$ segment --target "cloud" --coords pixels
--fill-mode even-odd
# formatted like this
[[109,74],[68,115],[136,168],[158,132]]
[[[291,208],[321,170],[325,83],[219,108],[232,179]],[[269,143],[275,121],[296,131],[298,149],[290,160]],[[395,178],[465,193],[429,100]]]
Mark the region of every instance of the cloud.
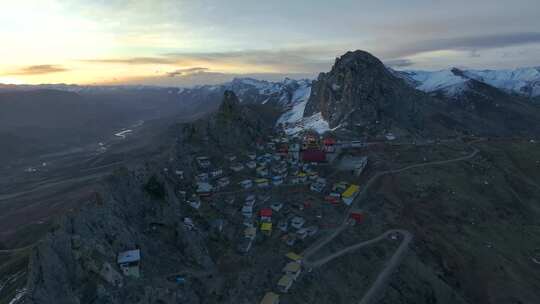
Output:
[[119,58],[89,59],[81,60],[82,62],[93,63],[116,64],[128,64],[134,65],[157,64],[175,64],[176,62],[173,58],[153,57],[135,57],[133,58]]
[[408,59],[394,59],[392,60],[384,61],[384,63],[386,66],[393,67],[406,67],[411,66],[415,64],[412,60]]
[[189,75],[202,73],[207,71],[208,69],[209,68],[201,67],[194,67],[192,68],[178,69],[174,71],[167,73],[167,75],[168,77],[185,76]]
[[387,57],[394,58],[406,57],[428,52],[448,50],[465,51],[475,51],[483,49],[489,49],[536,43],[540,43],[540,32],[518,32],[514,33],[509,33],[469,36],[419,41],[412,43],[405,43],[401,45],[391,45],[391,48],[381,52]]
[[180,61],[188,61],[205,62],[209,64],[239,66],[255,67],[255,71],[259,70],[264,70],[276,72],[285,72],[316,73],[329,68],[329,65],[339,52],[329,47],[319,46],[308,46],[300,48],[288,48],[272,50],[266,49],[261,49],[221,52],[176,53],[165,54],[165,56]]
[[[380,40],[374,41],[336,43],[327,45],[311,44],[296,46],[290,46],[273,49],[269,48],[236,50],[217,52],[182,52],[156,53],[147,57],[106,58],[86,60],[87,62],[109,64],[142,65],[161,64],[170,65],[164,72],[154,73],[165,79],[151,78],[143,79],[158,83],[184,85],[202,84],[205,80],[209,83],[223,82],[235,75],[252,74],[258,73],[264,75],[286,74],[288,75],[301,74],[309,78],[315,77],[320,72],[328,71],[336,57],[342,55],[348,50],[365,49],[383,60],[387,66],[398,68],[405,68],[424,64],[431,68],[437,63],[441,66],[461,64],[470,65],[473,60],[478,61],[488,59],[477,57],[489,50],[495,50],[506,47],[521,47],[525,44],[540,43],[540,32],[516,32],[510,33],[461,36],[446,38],[415,40],[388,39],[382,44]],[[468,56],[458,62],[448,62],[448,54],[441,54],[425,59],[413,56],[438,51],[461,51]],[[176,68],[186,66],[191,68]]]
[[30,75],[40,75],[53,73],[64,72],[69,70],[58,65],[52,65],[46,64],[48,65],[34,65],[21,68],[12,72],[5,74],[8,75],[29,76]]
[[[217,70],[227,73],[249,73],[253,72],[282,73],[310,73],[314,74],[328,69],[335,57],[348,49],[341,47],[333,47],[315,45],[295,48],[271,49],[251,49],[236,51],[212,52],[180,52],[160,54],[148,57],[139,57],[87,59],[81,61],[88,63],[137,65],[160,64],[187,66],[198,65],[193,71],[181,69],[170,72],[170,76],[180,76],[184,73],[190,73],[206,71],[208,69]],[[200,68],[201,65],[209,68]]]

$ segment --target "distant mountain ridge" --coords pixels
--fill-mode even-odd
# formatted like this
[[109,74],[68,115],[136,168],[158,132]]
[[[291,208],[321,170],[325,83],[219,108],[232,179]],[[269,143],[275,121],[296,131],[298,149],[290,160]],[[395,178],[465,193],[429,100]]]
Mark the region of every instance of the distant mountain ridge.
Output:
[[404,136],[440,138],[457,134],[477,134],[487,136],[531,135],[540,130],[540,109],[528,98],[508,93],[500,89],[478,80],[476,75],[455,68],[451,70],[433,74],[427,73],[411,73],[397,72],[387,67],[376,57],[366,52],[359,51],[349,52],[338,58],[330,71],[326,73],[321,73],[312,86],[312,91],[304,111],[304,120],[320,114],[321,119],[327,122],[330,130],[343,129],[359,132],[366,135],[379,137],[388,132],[398,133]]
[[[144,90],[168,90],[172,94],[182,94],[186,92],[201,91],[210,91],[221,90],[220,99],[224,90],[233,90],[238,96],[241,102],[247,101],[256,103],[273,102],[284,104],[289,104],[294,98],[294,91],[302,86],[310,88],[312,79],[302,79],[298,80],[286,78],[282,81],[275,82],[245,77],[240,77],[226,83],[215,85],[201,85],[188,88],[154,86],[150,85],[113,85],[109,86],[91,85],[56,84],[26,85],[20,85],[0,84],[0,91],[19,91],[39,89],[49,89],[79,93],[97,93]],[[455,67],[436,71],[416,70],[395,70],[389,69],[394,75],[404,79],[412,86],[424,92],[434,92],[440,90],[446,91],[450,94],[460,91],[459,87],[468,80],[472,79],[482,82],[509,93],[531,98],[540,97],[540,66],[498,70],[490,69],[479,70],[475,69],[463,69]]]
[[[87,96],[109,94],[128,93],[134,96],[138,93],[168,95],[171,101],[177,101],[184,108],[197,112],[216,111],[226,90],[233,91],[241,104],[256,104],[273,106],[283,112],[275,124],[283,126],[288,134],[294,134],[306,129],[313,129],[320,133],[339,128],[342,118],[353,113],[337,113],[333,110],[314,111],[314,103],[308,104],[308,100],[312,99],[316,91],[313,86],[314,80],[306,79],[297,80],[286,78],[282,81],[268,81],[251,78],[236,78],[227,83],[215,85],[202,85],[189,88],[146,86],[82,86],[66,84],[29,86],[0,85],[0,91],[43,89],[50,89],[73,92]],[[533,67],[508,70],[465,70],[454,68],[437,71],[397,71],[385,66],[381,63],[377,65],[381,73],[388,74],[387,81],[393,77],[403,79],[409,87],[429,94],[438,99],[459,100],[463,106],[466,102],[470,107],[472,96],[480,96],[487,90],[491,99],[495,96],[500,99],[505,94],[512,95],[537,104],[540,100],[540,67]],[[356,113],[364,112],[368,109],[358,109]],[[329,92],[337,88],[324,91],[332,96]],[[351,116],[350,122],[357,118]],[[366,96],[374,97],[369,92]],[[484,84],[493,89],[479,85]],[[502,94],[492,91],[500,90]],[[342,117],[336,119],[336,115]]]
[[453,68],[436,71],[420,71],[416,70],[410,71],[397,71],[396,74],[407,80],[412,85],[418,89],[429,93],[438,91],[442,91],[449,95],[454,95],[459,93],[466,88],[465,83],[471,79],[485,83],[508,93],[530,98],[532,98],[540,96],[540,67],[529,67],[506,70],[473,70]]

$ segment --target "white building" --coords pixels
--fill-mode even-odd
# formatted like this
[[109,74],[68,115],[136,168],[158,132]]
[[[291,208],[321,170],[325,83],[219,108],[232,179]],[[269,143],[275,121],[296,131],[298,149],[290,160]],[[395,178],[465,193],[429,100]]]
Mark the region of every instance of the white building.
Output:
[[141,258],[139,249],[134,249],[136,250],[131,250],[119,253],[117,257],[117,263],[125,276],[129,276],[137,278],[141,277],[140,276],[140,262]]
[[245,180],[244,180],[239,183],[242,188],[247,189],[248,189],[253,187],[253,181],[251,179],[247,179]]
[[273,185],[277,186],[282,185],[284,180],[283,177],[284,176],[278,175],[272,177],[272,181]]
[[297,216],[296,216],[292,218],[291,222],[291,226],[295,228],[296,229],[301,229],[305,223],[305,219],[301,217]]

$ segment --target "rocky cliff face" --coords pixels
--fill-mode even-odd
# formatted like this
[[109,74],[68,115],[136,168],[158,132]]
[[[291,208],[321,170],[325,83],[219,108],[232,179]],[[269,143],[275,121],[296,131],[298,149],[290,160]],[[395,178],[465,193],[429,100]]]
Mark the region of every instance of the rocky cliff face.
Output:
[[[197,288],[183,292],[170,292],[167,275],[177,271],[188,270],[212,271],[214,264],[207,252],[204,241],[207,237],[204,231],[189,231],[181,224],[181,220],[186,213],[185,207],[179,203],[175,193],[170,188],[165,199],[152,198],[142,190],[142,183],[149,177],[141,171],[137,173],[119,172],[109,180],[105,196],[98,196],[76,214],[68,215],[47,237],[34,252],[31,258],[26,303],[45,304],[96,303],[175,303],[181,300],[191,303],[199,303],[199,298],[196,293]],[[141,270],[145,279],[137,280],[122,275],[116,260],[118,252],[139,248],[142,252]]]
[[[131,170],[119,170],[103,184],[104,189],[78,211],[63,218],[33,252],[30,263],[25,303],[33,304],[130,303],[207,303],[210,297],[216,303],[254,303],[259,296],[257,289],[246,293],[243,286],[248,279],[242,274],[235,279],[225,280],[225,274],[219,272],[218,260],[225,249],[229,250],[238,234],[233,225],[216,212],[210,212],[206,201],[201,208],[208,213],[204,216],[184,202],[182,190],[192,194],[196,165],[193,160],[195,156],[207,155],[221,160],[224,154],[253,144],[267,126],[272,127],[275,119],[264,115],[264,111],[241,105],[233,92],[227,90],[217,112],[193,123],[177,125],[169,130],[170,142],[163,143],[164,149],[146,164],[137,166]],[[118,253],[139,248],[141,255],[141,277],[137,279],[123,275],[117,261]],[[217,220],[225,221],[223,230],[217,235],[212,228],[212,223]],[[184,225],[184,218],[190,218],[195,228]],[[174,173],[176,169],[183,171],[185,178],[180,178]],[[187,280],[180,285],[174,279],[179,276]]]
[[331,128],[341,125],[347,125],[366,126],[371,124],[380,123],[388,125],[399,123],[406,127],[421,127],[423,119],[422,114],[422,105],[426,103],[427,99],[423,94],[413,89],[402,80],[394,76],[382,63],[379,59],[364,51],[349,52],[337,59],[330,72],[320,74],[312,89],[312,93],[305,110],[304,116],[310,116],[320,111],[324,119],[328,121]]
[[[393,71],[385,67],[377,58],[366,52],[354,50],[337,59],[330,72],[321,74],[313,85],[312,92],[304,113],[306,117],[320,112],[331,128],[339,127],[378,130],[398,129],[422,135],[439,137],[459,133],[470,133],[491,136],[507,136],[511,134],[533,134],[539,131],[537,122],[540,118],[540,109],[524,98],[510,95],[501,90],[470,77],[466,72],[456,69],[450,70],[444,79],[451,79],[442,85],[432,80],[421,82],[416,81],[411,75]],[[416,89],[423,85],[436,88],[430,91],[429,95]]]
[[275,108],[269,105],[261,105],[251,104],[245,105],[240,103],[236,94],[232,91],[226,90],[224,94],[223,100],[217,112],[192,123],[184,124],[178,126],[181,130],[183,141],[188,144],[196,142],[199,145],[203,145],[208,149],[212,150],[219,149],[224,150],[231,149],[235,150],[251,144],[273,128],[278,113]]

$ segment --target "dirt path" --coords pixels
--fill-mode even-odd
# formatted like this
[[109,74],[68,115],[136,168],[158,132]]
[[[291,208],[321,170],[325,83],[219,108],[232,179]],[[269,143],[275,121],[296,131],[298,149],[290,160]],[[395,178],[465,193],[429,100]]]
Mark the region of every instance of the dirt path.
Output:
[[31,249],[37,245],[39,243],[35,243],[24,247],[12,249],[6,250],[0,250],[0,254],[9,254],[21,252]]
[[393,229],[395,230],[390,230],[375,238],[370,240],[361,242],[343,249],[328,256],[312,262],[308,260],[304,260],[304,265],[310,268],[320,267],[329,262],[344,255],[386,239],[393,234],[401,234],[403,237],[401,244],[388,261],[383,269],[378,275],[376,280],[364,296],[359,303],[362,304],[366,304],[371,303],[382,290],[383,289],[393,273],[400,264],[407,251],[409,245],[413,239],[413,235],[408,231],[400,229]]
[[338,236],[348,225],[348,221],[350,214],[351,210],[360,203],[367,193],[370,187],[381,177],[388,174],[393,174],[416,168],[438,165],[448,164],[449,163],[458,162],[466,160],[471,159],[477,155],[479,151],[478,149],[474,148],[474,151],[470,154],[466,156],[461,157],[448,160],[436,161],[419,164],[411,165],[400,169],[396,169],[384,171],[380,172],[376,174],[368,181],[351,206],[340,226],[331,234],[326,237],[320,241],[315,243],[305,250],[303,254],[307,258],[311,255],[315,253],[321,248],[328,243]]
[[388,231],[373,239],[350,246],[316,261],[310,262],[310,257],[323,247],[334,239],[349,226],[349,218],[351,210],[358,206],[365,196],[370,187],[381,177],[385,175],[398,173],[417,168],[447,164],[464,161],[471,159],[479,153],[478,149],[473,147],[473,152],[466,156],[445,160],[429,162],[407,166],[402,168],[379,172],[372,177],[351,205],[341,225],[335,231],[306,249],[303,254],[305,259],[306,266],[311,267],[319,267],[341,256],[380,241],[386,238],[392,233],[399,233],[404,237],[403,241],[394,254],[387,263],[385,267],[379,274],[376,280],[361,300],[359,304],[364,304],[371,303],[383,288],[393,272],[399,265],[408,248],[409,243],[413,240],[413,236],[409,231],[398,229]]
[[345,248],[327,256],[318,260],[310,262],[308,258],[304,260],[304,264],[308,267],[313,268],[322,266],[331,261],[348,253],[355,251],[359,249],[373,244],[386,239],[392,234],[400,234],[405,238],[400,246],[401,247],[409,244],[412,239],[412,234],[406,230],[398,229],[391,229],[375,238],[365,241],[356,244]]
[[402,234],[404,238],[402,242],[396,251],[387,263],[385,267],[379,274],[376,280],[358,304],[367,304],[372,302],[380,293],[384,288],[389,280],[391,276],[400,264],[406,253],[409,245],[413,238],[413,236],[410,232],[403,230],[397,230],[397,232]]

